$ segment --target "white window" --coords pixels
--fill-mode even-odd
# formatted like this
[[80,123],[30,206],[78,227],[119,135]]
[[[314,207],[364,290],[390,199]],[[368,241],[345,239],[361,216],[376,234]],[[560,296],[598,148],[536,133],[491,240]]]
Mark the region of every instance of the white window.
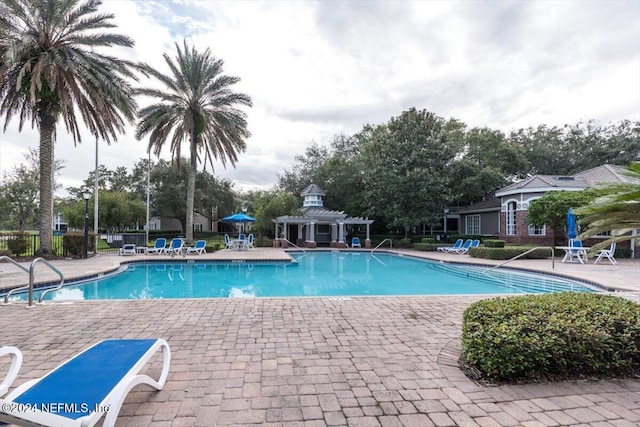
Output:
[[194,223],[193,226],[193,231],[199,232],[202,231],[203,225],[200,223]]
[[515,201],[512,201],[507,203],[506,220],[506,235],[516,235],[516,211],[517,205]]
[[469,215],[465,217],[465,234],[474,235],[480,235],[480,215]]
[[546,235],[546,230],[545,226],[539,227],[533,224],[529,224],[528,229],[528,234],[531,236],[542,236]]

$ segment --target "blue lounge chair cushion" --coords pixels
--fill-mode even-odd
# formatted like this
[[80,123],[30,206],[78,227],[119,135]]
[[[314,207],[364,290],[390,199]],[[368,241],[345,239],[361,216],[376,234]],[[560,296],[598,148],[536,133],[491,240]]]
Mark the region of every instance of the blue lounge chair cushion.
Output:
[[102,341],[61,366],[42,379],[38,383],[14,400],[17,403],[27,404],[31,407],[48,403],[62,403],[66,404],[49,411],[71,419],[76,419],[87,415],[94,410],[95,406],[101,403],[105,398],[157,340],[153,339],[138,339],[136,340],[110,340]]
[[[166,381],[170,366],[170,348],[164,339],[117,339],[102,341],[73,357],[43,377],[23,383],[6,396],[0,399],[0,422],[26,426],[67,427],[92,427],[105,416],[102,426],[114,427],[123,402],[132,388],[142,383],[161,391]],[[158,351],[162,349],[163,359],[162,372],[157,380],[139,372]],[[21,354],[16,348],[1,348],[0,355],[7,354],[12,355],[12,364],[8,378],[3,381],[2,387],[12,380],[12,371],[19,369]]]

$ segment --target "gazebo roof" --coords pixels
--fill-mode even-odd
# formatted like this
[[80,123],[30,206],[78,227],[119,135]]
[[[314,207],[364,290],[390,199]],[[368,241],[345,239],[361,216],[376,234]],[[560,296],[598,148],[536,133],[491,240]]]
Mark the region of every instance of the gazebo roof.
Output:
[[313,183],[309,185],[300,193],[302,195],[300,196],[314,195],[318,195],[322,196],[326,195],[326,192],[320,188],[320,187]]

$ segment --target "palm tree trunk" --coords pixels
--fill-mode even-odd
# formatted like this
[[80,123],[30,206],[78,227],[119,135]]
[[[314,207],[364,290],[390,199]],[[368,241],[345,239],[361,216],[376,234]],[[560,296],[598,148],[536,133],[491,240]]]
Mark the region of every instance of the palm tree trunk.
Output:
[[194,208],[195,186],[195,182],[197,165],[196,148],[195,137],[192,133],[191,142],[191,156],[188,174],[186,207],[185,236],[186,240],[193,241],[193,226]]
[[53,255],[52,244],[53,231],[52,228],[53,217],[52,210],[52,193],[53,185],[52,166],[54,149],[53,148],[53,133],[55,129],[55,118],[43,108],[39,111],[40,127],[39,158],[40,175],[39,192],[39,227],[40,247],[37,252],[40,255]]

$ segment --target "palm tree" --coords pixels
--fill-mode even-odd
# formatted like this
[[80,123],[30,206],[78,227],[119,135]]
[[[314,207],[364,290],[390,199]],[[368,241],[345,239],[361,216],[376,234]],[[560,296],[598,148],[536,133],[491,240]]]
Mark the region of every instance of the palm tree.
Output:
[[79,125],[81,120],[92,134],[110,142],[116,139],[117,133],[124,131],[125,121],[133,122],[137,108],[128,78],[136,78],[132,71],[136,68],[132,63],[94,50],[115,46],[131,47],[135,43],[128,37],[104,31],[115,26],[110,22],[114,15],[97,13],[100,0],[88,0],[82,3],[78,0],[3,0],[0,4],[0,65],[4,72],[0,72],[0,114],[5,116],[4,131],[13,115],[19,116],[19,130],[30,119],[33,126],[37,126],[40,134],[39,149],[40,162],[39,205],[40,254],[52,254],[52,167],[54,155],[54,143],[57,122],[62,119],[67,131],[71,133],[75,144],[81,142]]
[[614,242],[626,241],[639,238],[631,232],[640,229],[640,162],[630,165],[627,175],[631,178],[629,183],[611,185],[606,187],[607,195],[598,198],[592,203],[576,210],[580,223],[587,224],[587,228],[578,238],[583,239],[605,232],[611,232],[611,237],[590,249],[595,250],[600,249],[609,245]]
[[246,114],[235,107],[239,105],[252,106],[251,98],[245,94],[233,92],[230,87],[241,80],[237,77],[223,75],[223,61],[212,56],[208,48],[201,54],[194,48],[189,48],[185,40],[183,51],[176,42],[177,55],[174,62],[166,53],[163,56],[172,74],[165,75],[148,66],[144,70],[148,75],[152,75],[164,85],[162,89],[148,88],[139,89],[139,93],[156,99],[159,101],[139,111],[140,121],[136,129],[136,138],[139,140],[149,133],[148,150],[159,156],[163,146],[171,135],[170,148],[173,158],[180,162],[181,148],[183,142],[188,140],[190,153],[190,163],[188,171],[185,232],[187,240],[193,240],[193,218],[196,170],[200,161],[205,165],[210,164],[213,169],[213,161],[219,159],[225,168],[228,160],[234,167],[239,153],[246,149],[245,139],[251,135],[247,129]]

